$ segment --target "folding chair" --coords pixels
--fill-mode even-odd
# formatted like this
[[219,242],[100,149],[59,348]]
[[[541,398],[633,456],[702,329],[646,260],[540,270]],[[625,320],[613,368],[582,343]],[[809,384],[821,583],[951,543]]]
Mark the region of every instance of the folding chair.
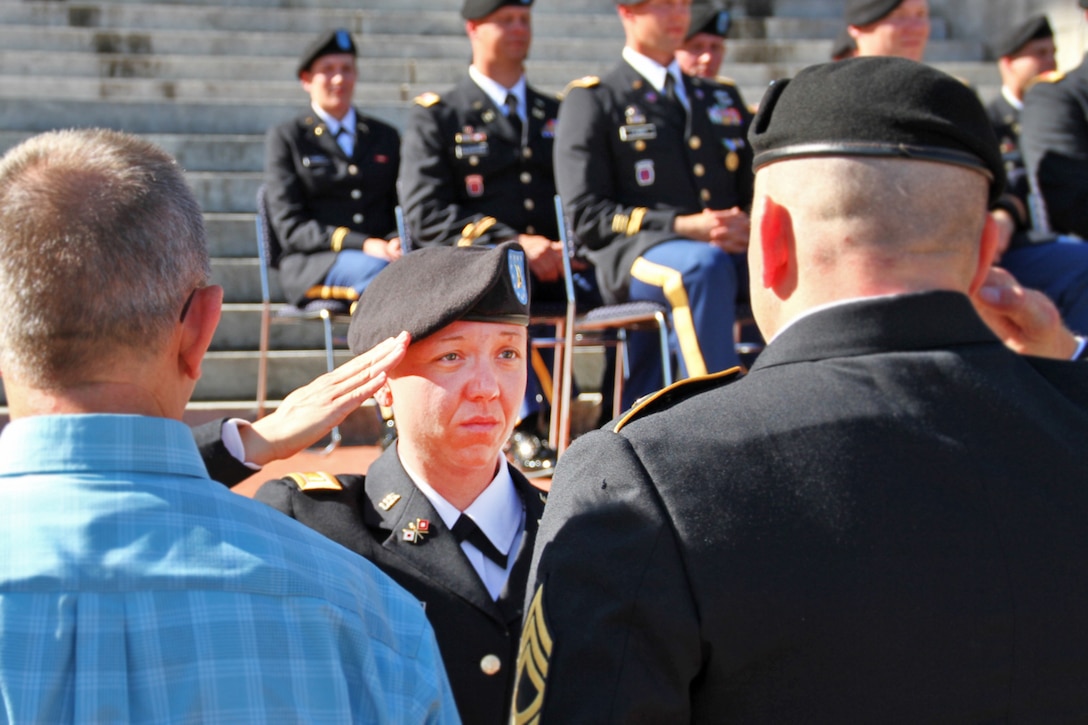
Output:
[[599,306],[583,312],[577,310],[570,260],[570,235],[561,199],[557,194],[554,199],[560,238],[563,248],[565,291],[567,301],[565,313],[557,321],[555,338],[533,340],[534,345],[556,347],[556,380],[560,380],[560,390],[553,400],[550,437],[560,455],[569,446],[573,387],[573,353],[575,346],[610,346],[615,348],[617,357],[613,388],[613,415],[621,413],[622,392],[625,378],[626,333],[635,330],[655,330],[658,334],[664,382],[666,386],[673,382],[667,312],[666,306],[650,301],[637,301],[620,304]]
[[[333,325],[350,323],[350,301],[338,299],[319,299],[307,300],[301,307],[285,303],[279,306],[273,316],[270,286],[270,270],[277,269],[282,250],[271,223],[266,200],[266,188],[262,184],[257,193],[257,211],[255,222],[260,271],[262,298],[257,391],[257,416],[264,416],[267,399],[267,372],[270,342],[270,329],[272,324],[303,324],[317,321],[323,325],[326,367],[329,372],[335,368],[334,351],[336,344],[344,345],[347,341],[341,336],[334,336]],[[342,439],[338,425],[332,429],[329,443],[322,452],[329,453],[338,447]]]

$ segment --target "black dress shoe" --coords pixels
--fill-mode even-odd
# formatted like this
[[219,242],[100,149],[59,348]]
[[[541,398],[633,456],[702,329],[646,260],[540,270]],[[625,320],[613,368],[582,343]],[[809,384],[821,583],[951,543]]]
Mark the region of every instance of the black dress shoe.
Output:
[[507,443],[506,452],[518,467],[526,474],[543,475],[550,475],[555,467],[558,453],[548,445],[547,441],[534,433],[529,431],[515,430]]

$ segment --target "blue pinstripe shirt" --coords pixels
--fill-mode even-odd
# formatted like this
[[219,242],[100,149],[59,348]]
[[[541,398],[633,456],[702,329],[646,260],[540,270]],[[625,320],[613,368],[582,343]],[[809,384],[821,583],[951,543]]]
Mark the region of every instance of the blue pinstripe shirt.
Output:
[[82,415],[21,418],[5,426],[0,442],[0,722],[455,723],[458,718],[435,641],[420,604],[365,560],[266,506],[237,495],[209,479],[188,428],[177,421],[136,416]]

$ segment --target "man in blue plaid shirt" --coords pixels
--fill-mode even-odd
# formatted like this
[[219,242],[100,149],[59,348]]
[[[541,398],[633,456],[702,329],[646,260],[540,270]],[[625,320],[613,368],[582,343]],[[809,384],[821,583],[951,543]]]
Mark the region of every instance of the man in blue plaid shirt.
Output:
[[170,722],[443,723],[459,722],[432,631],[419,604],[367,561],[266,506],[235,495],[209,479],[189,429],[180,421],[220,315],[222,289],[207,285],[209,264],[200,209],[174,160],[151,144],[120,133],[99,130],[54,132],[23,142],[0,161],[0,362],[12,420],[0,435],[0,707],[9,722]]

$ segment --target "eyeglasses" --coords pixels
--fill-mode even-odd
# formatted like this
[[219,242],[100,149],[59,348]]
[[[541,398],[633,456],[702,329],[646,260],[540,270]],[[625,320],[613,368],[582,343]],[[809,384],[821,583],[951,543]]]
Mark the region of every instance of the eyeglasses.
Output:
[[180,322],[184,322],[186,315],[189,310],[194,297],[196,292],[200,288],[194,288],[189,295],[186,300],[181,310],[180,317]]

